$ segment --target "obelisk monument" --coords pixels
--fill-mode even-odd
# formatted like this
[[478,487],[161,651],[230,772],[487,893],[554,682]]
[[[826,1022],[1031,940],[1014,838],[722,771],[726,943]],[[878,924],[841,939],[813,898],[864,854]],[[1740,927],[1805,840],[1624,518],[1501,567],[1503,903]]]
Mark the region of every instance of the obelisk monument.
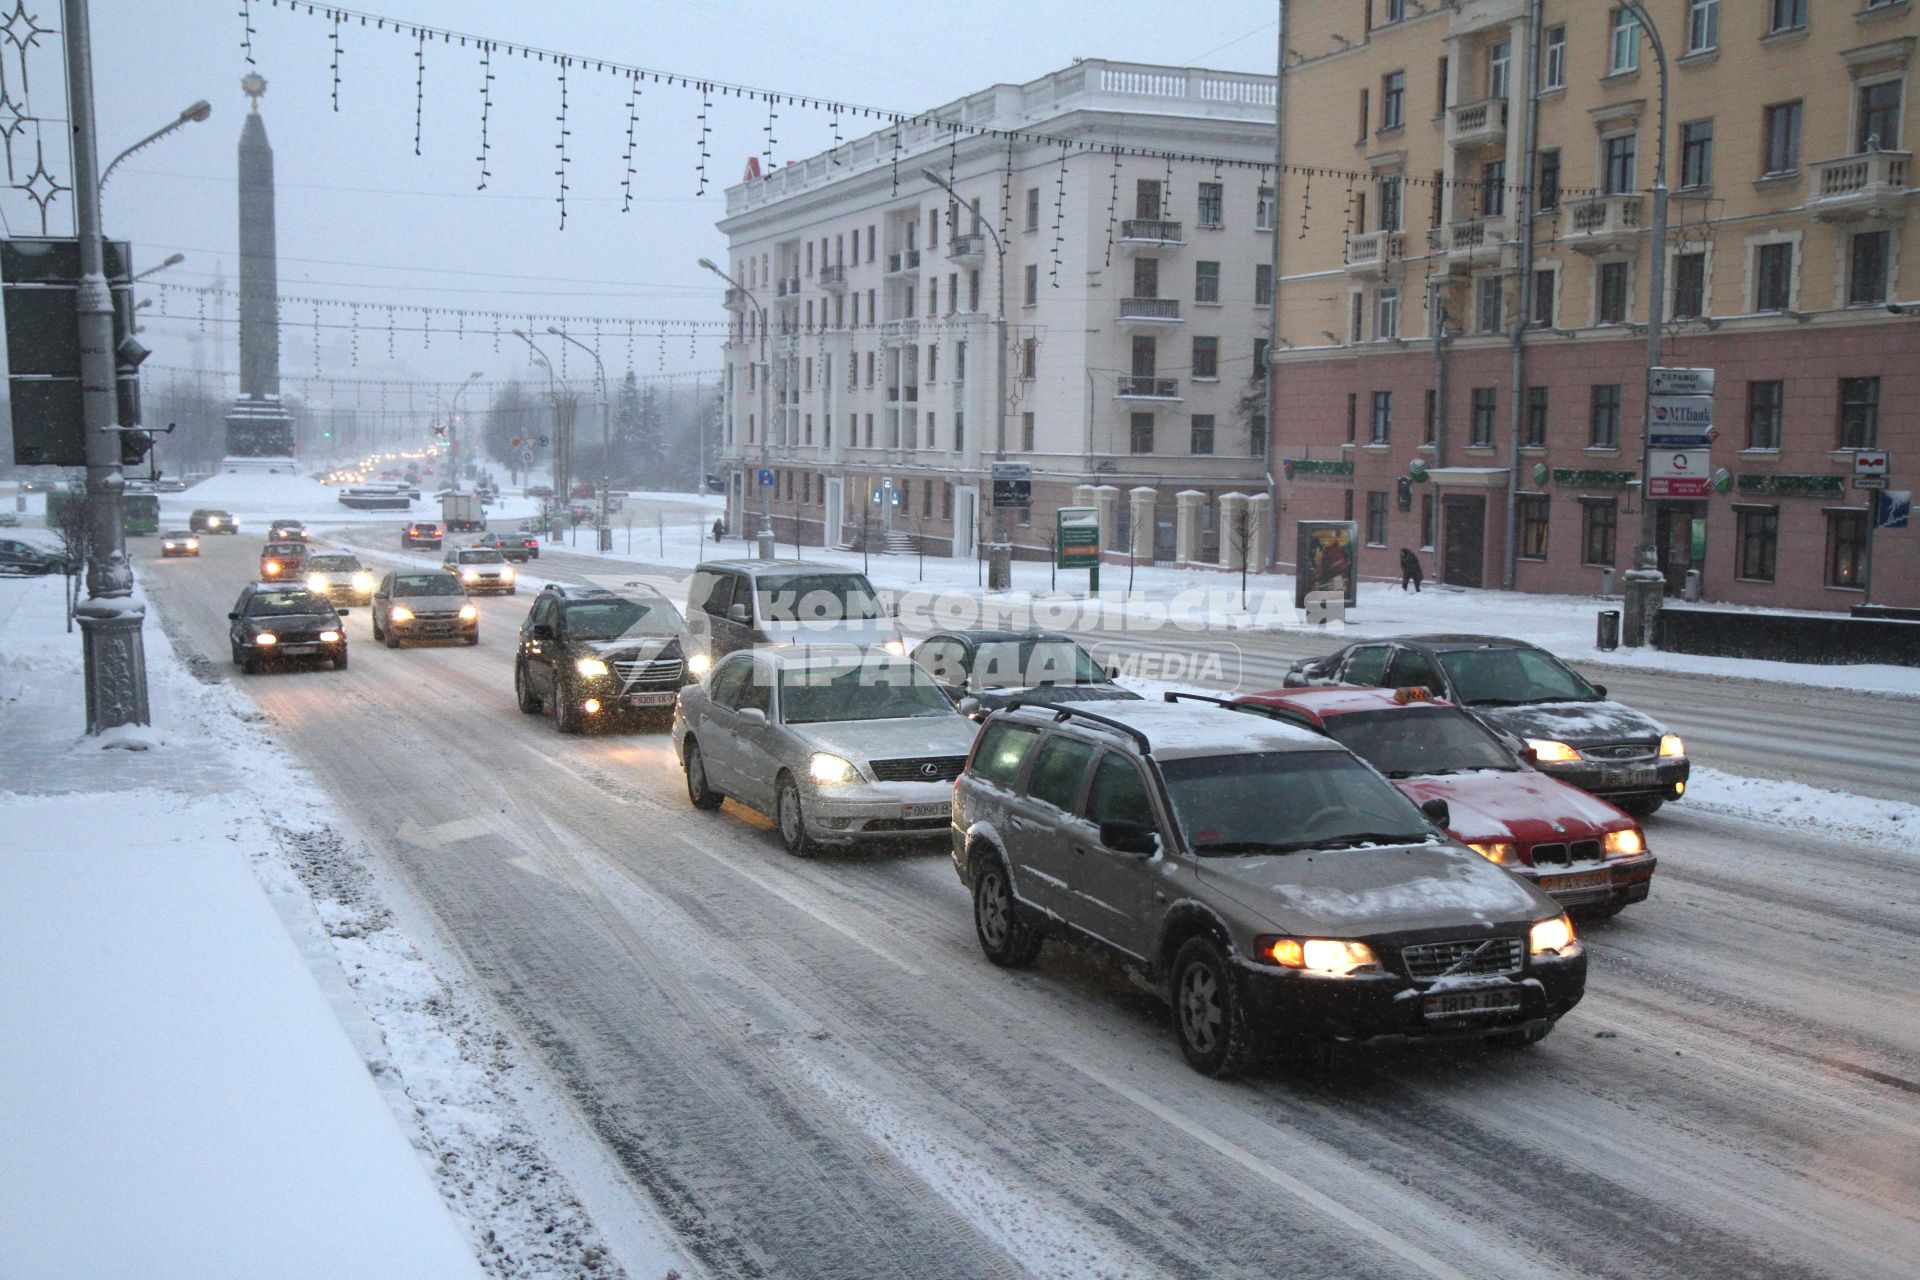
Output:
[[295,471],[293,423],[280,397],[275,202],[273,156],[259,108],[267,81],[255,72],[243,77],[242,89],[252,100],[252,109],[246,117],[238,149],[239,339],[239,395],[226,417],[227,456],[222,463],[222,471],[288,473]]

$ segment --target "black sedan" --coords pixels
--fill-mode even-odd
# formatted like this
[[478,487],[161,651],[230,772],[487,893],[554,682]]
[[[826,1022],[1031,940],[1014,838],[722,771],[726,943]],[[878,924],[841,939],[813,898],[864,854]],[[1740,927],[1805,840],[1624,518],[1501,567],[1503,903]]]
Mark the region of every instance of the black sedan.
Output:
[[228,511],[214,509],[196,509],[191,514],[189,520],[189,530],[194,533],[238,534],[238,522]]
[[329,659],[336,671],[346,670],[348,662],[347,640],[340,613],[325,597],[305,589],[273,583],[253,583],[244,588],[229,615],[232,660],[248,674],[257,673],[266,662],[295,658]]
[[63,554],[48,547],[13,539],[2,539],[0,543],[0,576],[24,577],[28,576],[63,575],[70,571],[69,562]]
[[485,533],[470,545],[476,548],[490,549],[498,552],[508,562],[525,563],[539,555],[539,542],[537,537],[529,533],[506,533]]
[[933,634],[914,648],[911,658],[928,672],[952,701],[971,714],[987,713],[1015,700],[1031,703],[1138,699],[1138,695],[1114,682],[1113,674],[1067,635],[1039,630],[963,629]]
[[1296,661],[1283,682],[1290,688],[1340,684],[1394,688],[1416,686],[1462,706],[1515,745],[1536,768],[1608,800],[1636,816],[1645,816],[1684,794],[1691,767],[1682,740],[1648,715],[1608,699],[1605,687],[1590,683],[1548,652],[1521,640],[1471,635],[1437,635],[1356,642],[1323,657]]

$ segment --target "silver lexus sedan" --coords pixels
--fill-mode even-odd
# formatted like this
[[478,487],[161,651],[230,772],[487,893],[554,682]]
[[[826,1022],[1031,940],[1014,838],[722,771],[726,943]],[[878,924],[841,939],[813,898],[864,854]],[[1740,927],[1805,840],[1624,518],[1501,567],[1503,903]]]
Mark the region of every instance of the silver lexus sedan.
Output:
[[977,726],[954,708],[921,666],[880,650],[794,649],[734,652],[716,665],[702,684],[681,689],[674,718],[673,741],[686,772],[689,797],[697,809],[716,809],[727,797],[774,817],[787,851],[805,858],[825,846],[910,838],[945,839],[948,834],[954,781],[964,766]]

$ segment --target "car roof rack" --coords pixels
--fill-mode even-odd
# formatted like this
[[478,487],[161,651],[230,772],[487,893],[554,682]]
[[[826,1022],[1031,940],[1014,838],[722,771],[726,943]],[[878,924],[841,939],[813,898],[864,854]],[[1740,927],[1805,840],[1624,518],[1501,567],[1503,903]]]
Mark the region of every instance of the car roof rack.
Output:
[[1056,722],[1063,722],[1071,717],[1091,721],[1128,735],[1139,747],[1143,754],[1151,755],[1151,742],[1147,735],[1137,727],[1104,715],[1080,709],[1070,704],[1054,704],[1026,702],[1015,699],[1004,706],[1003,710],[1011,712],[1024,708],[1031,708],[1049,713]]
[[1200,702],[1238,711],[1240,705],[1231,700],[1212,695],[1186,691],[1167,690],[1162,692],[1162,700],[1166,703],[1176,703],[1182,701]]

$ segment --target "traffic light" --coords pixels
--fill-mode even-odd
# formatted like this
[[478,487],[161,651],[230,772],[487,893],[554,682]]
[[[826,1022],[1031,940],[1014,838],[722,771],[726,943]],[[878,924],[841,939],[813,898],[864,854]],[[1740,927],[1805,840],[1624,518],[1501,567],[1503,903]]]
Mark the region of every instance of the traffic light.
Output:
[[[108,251],[107,264],[113,309],[113,347],[116,371],[116,424],[124,428],[139,428],[143,422],[138,368],[152,353],[134,335],[134,306],[131,285],[131,265],[126,248],[122,246],[118,252]],[[120,437],[120,461],[123,466],[136,465],[144,459],[154,443],[151,433],[137,430],[122,430]]]

